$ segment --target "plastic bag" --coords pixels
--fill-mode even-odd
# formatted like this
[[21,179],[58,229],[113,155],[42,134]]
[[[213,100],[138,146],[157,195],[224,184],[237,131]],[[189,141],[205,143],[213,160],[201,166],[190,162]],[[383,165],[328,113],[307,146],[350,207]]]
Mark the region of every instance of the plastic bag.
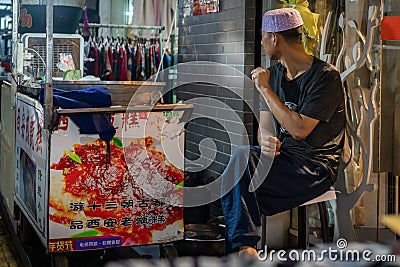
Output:
[[69,70],[75,70],[75,65],[71,54],[69,53],[60,53],[59,59],[61,60],[57,63],[57,67],[62,71],[65,72]]

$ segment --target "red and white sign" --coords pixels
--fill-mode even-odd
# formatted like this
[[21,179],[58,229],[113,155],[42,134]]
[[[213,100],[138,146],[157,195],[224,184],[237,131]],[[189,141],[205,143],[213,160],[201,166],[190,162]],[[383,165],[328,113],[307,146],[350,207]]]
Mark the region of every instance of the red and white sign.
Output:
[[192,14],[193,16],[219,12],[219,0],[194,0],[193,3],[193,10]]
[[[73,120],[67,117],[61,117],[58,129],[51,134],[49,216],[49,252],[75,251],[160,243],[183,239],[183,189],[181,185],[184,178],[183,172],[184,158],[179,149],[183,147],[184,138],[182,117],[184,111],[170,112],[129,112],[110,115],[110,119],[117,132],[109,144],[100,139],[98,135],[82,135]],[[163,196],[154,195],[163,191],[171,193]]]
[[47,136],[43,128],[44,115],[42,107],[38,101],[24,95],[17,93],[16,104],[16,166],[14,194],[17,203],[21,208],[24,213],[41,234],[43,238],[46,238],[47,218],[46,198],[47,190],[46,167],[48,147]]

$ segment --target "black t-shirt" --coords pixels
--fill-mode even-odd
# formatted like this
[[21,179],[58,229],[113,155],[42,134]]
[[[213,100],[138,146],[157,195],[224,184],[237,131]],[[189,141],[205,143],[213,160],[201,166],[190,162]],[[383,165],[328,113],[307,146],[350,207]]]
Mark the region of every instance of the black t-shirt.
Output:
[[[298,83],[298,81],[300,77],[296,77],[294,80],[288,81],[284,78],[282,78],[281,83],[281,87],[283,91],[284,97],[284,104],[292,111],[298,112],[298,108],[297,110],[300,94],[300,89]],[[282,141],[289,134],[286,129],[284,129],[281,125],[279,131],[280,135],[279,136]]]
[[[284,103],[291,109],[300,114],[316,119],[320,121],[311,133],[305,139],[297,141],[291,135],[286,132],[282,131],[281,127],[276,120],[276,131],[282,143],[281,149],[293,154],[299,158],[304,160],[313,162],[327,169],[333,179],[337,176],[339,160],[343,146],[344,138],[345,114],[343,85],[342,84],[339,73],[335,67],[319,59],[314,58],[312,65],[306,72],[291,81],[285,81],[285,75],[286,69],[281,63],[277,63],[269,68],[270,72],[270,86],[280,99]],[[260,111],[270,111],[263,97],[260,94]]]

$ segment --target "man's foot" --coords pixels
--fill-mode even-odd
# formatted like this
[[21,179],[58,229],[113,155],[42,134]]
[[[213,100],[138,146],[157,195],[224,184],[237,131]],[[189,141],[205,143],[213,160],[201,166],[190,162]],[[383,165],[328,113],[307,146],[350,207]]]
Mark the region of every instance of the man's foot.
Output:
[[240,256],[252,258],[256,259],[258,258],[258,254],[257,250],[253,247],[249,246],[243,246],[241,247],[240,248],[238,254]]

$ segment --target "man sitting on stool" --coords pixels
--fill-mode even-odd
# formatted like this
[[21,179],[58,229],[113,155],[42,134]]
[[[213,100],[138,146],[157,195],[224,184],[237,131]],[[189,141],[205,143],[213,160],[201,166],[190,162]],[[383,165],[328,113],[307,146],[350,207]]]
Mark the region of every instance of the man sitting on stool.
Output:
[[[236,149],[223,175],[224,180],[233,179],[238,182],[229,192],[223,187],[222,205],[226,227],[226,253],[237,251],[241,254],[258,255],[255,247],[261,236],[261,224],[260,213],[271,215],[296,207],[326,192],[333,184],[337,175],[339,162],[344,142],[345,113],[343,88],[339,72],[335,67],[306,53],[302,44],[303,21],[298,11],[291,8],[283,8],[266,12],[263,17],[262,26],[262,44],[267,55],[272,59],[280,62],[266,69],[256,68],[251,73],[255,86],[260,93],[260,118],[258,134],[258,141],[260,146],[248,147],[243,146]],[[255,191],[249,189],[255,174],[259,177],[266,175]],[[273,159],[268,173],[267,161]],[[274,125],[275,131],[267,129],[270,124]]]

